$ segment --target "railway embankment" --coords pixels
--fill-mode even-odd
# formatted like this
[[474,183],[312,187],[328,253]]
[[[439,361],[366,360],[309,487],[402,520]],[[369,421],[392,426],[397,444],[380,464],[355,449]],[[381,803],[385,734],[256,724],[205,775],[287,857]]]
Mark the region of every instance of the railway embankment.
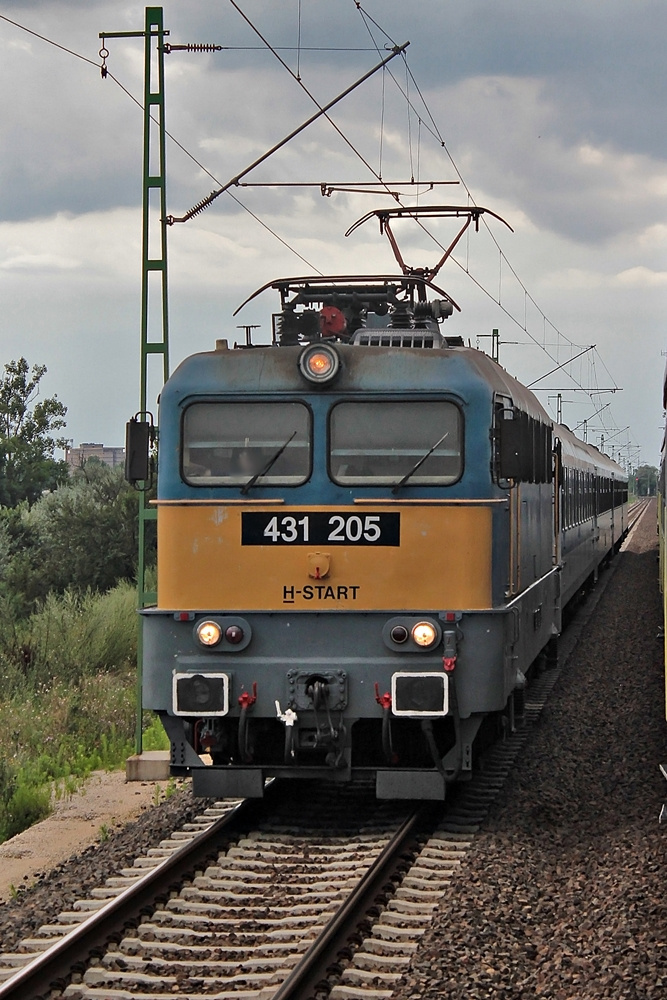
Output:
[[660,596],[658,586],[655,504],[650,505],[616,561],[613,575],[561,675],[517,765],[477,837],[394,994],[395,1000],[453,1000],[553,998],[627,998],[633,1000],[662,996],[667,985],[667,907],[665,901],[667,831],[657,823],[665,785],[658,770],[667,742],[664,703]]

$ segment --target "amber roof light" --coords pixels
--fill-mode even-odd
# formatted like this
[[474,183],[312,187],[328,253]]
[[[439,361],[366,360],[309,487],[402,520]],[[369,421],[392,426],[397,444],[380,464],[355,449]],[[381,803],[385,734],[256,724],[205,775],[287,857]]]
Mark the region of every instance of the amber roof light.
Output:
[[299,356],[298,365],[301,374],[310,381],[316,383],[323,383],[332,380],[336,375],[340,367],[340,359],[338,353],[329,345],[316,344],[307,346]]

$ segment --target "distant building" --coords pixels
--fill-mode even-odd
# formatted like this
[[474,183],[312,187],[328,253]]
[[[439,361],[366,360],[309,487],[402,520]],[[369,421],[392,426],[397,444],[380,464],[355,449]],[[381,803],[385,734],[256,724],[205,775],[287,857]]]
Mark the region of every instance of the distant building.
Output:
[[65,451],[65,462],[73,469],[82,467],[88,459],[94,458],[111,467],[124,466],[125,458],[125,448],[106,446],[100,443],[84,442],[76,448],[68,446]]

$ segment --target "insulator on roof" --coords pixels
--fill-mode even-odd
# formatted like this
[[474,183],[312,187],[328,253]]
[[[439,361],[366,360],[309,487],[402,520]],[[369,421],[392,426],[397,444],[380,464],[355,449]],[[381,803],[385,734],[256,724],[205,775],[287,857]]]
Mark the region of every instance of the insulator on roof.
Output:
[[287,308],[282,314],[279,320],[279,340],[280,346],[293,346],[301,342],[311,342],[320,338],[320,319],[319,312],[309,309],[298,312]]

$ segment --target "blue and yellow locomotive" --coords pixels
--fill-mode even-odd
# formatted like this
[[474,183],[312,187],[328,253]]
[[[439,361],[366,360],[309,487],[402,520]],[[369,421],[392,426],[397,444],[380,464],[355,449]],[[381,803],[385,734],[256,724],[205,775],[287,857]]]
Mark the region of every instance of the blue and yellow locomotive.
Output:
[[161,395],[158,479],[158,606],[142,611],[144,706],[159,713],[171,742],[173,773],[191,773],[197,794],[260,796],[269,775],[347,782],[372,775],[378,798],[443,799],[447,784],[470,775],[475,739],[500,720],[511,726],[531,667],[553,653],[564,606],[620,544],[627,527],[627,481],[620,466],[552,421],[533,394],[484,354],[441,332],[453,302],[424,276],[283,279],[272,284],[282,297],[270,346],[227,347],[188,357],[168,380]]

